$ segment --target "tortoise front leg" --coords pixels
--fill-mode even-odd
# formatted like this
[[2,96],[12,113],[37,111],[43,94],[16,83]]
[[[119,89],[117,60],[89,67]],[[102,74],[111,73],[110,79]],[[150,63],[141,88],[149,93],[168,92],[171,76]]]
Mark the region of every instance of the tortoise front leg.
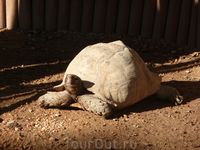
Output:
[[78,96],[77,100],[78,102],[83,108],[84,109],[90,112],[92,112],[96,114],[105,117],[103,118],[107,118],[111,116],[113,112],[113,107],[109,104],[96,97],[92,94],[85,94],[87,95]]
[[48,92],[45,94],[39,97],[38,102],[40,107],[44,108],[55,107],[66,106],[70,106],[70,104],[74,102],[74,101],[71,96],[70,96],[66,90],[65,91],[55,92]]

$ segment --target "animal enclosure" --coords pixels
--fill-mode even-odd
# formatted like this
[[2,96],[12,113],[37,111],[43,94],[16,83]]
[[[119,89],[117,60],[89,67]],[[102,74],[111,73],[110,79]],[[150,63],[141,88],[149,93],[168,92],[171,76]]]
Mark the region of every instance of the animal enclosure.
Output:
[[200,48],[200,10],[199,0],[0,0],[0,28],[3,28],[28,30],[32,29],[37,30],[43,30],[52,31],[65,29],[68,30],[85,32],[106,33],[112,33],[134,35],[132,36],[140,35],[145,38],[162,39],[168,42],[175,42],[179,44],[184,44],[195,47]]

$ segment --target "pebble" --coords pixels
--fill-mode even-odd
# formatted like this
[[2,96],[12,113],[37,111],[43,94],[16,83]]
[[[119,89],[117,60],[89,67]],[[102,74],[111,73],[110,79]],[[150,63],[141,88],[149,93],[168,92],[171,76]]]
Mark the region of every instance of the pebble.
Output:
[[190,73],[190,71],[188,70],[184,71],[187,73]]
[[57,117],[61,116],[61,114],[55,114],[55,117]]
[[47,128],[43,127],[42,126],[41,131],[43,131]]
[[129,119],[127,118],[125,118],[124,121],[129,121]]
[[22,126],[15,121],[11,121],[7,123],[7,127],[16,131],[23,129],[22,128]]
[[64,141],[67,141],[71,139],[68,137],[63,138]]
[[140,134],[136,133],[133,133],[134,136],[138,136]]
[[14,128],[15,131],[19,131],[20,129],[17,127]]
[[188,110],[184,112],[188,113],[191,113],[193,111],[190,110]]
[[50,136],[49,141],[55,141],[55,138],[51,137]]
[[187,134],[187,132],[185,131],[180,131],[181,134]]
[[128,117],[125,113],[123,116],[124,118],[128,118]]
[[200,55],[200,52],[195,52],[189,55],[193,56],[191,57],[196,57]]
[[33,112],[33,110],[31,109],[29,109],[29,112]]
[[136,125],[136,128],[142,128],[142,126],[138,125]]
[[180,113],[180,111],[176,111],[173,113]]

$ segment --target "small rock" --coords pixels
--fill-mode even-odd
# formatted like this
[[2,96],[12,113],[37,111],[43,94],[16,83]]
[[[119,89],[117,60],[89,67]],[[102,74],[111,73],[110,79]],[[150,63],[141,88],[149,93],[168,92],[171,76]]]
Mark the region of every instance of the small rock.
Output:
[[190,110],[188,110],[184,112],[188,113],[191,113],[193,111]]
[[124,118],[128,118],[128,117],[125,113],[123,116]]
[[189,55],[193,56],[191,57],[196,57],[200,55],[200,52],[195,52]]
[[64,141],[67,141],[71,139],[68,137],[63,138]]
[[138,125],[134,126],[137,128],[142,128],[142,126]]
[[187,134],[187,132],[185,131],[180,131],[181,134]]
[[188,70],[184,71],[187,73],[190,73],[190,71]]
[[127,118],[125,118],[124,121],[129,121],[129,119]]
[[125,114],[122,116],[124,117],[124,121],[128,121],[129,119],[128,120],[129,117]]
[[47,128],[43,127],[42,126],[41,131],[43,131]]
[[55,114],[55,117],[57,117],[61,116],[61,114]]
[[19,131],[20,129],[17,127],[14,128],[15,131]]
[[179,111],[175,111],[174,113],[181,113]]
[[7,127],[16,131],[23,129],[22,128],[22,126],[15,121],[11,121],[7,123]]
[[29,109],[29,112],[33,112],[33,110],[31,109]]
[[134,136],[138,136],[138,133],[133,133]]
[[147,146],[153,146],[153,144],[149,143],[148,142]]
[[49,141],[55,141],[55,138],[51,137],[50,136]]
[[153,146],[153,144],[145,142],[142,143],[146,146]]

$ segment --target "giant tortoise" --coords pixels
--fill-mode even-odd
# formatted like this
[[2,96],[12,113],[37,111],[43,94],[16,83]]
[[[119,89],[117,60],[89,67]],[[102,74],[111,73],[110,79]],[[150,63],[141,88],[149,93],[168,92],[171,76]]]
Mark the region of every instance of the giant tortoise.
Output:
[[156,93],[157,97],[161,99],[167,99],[175,104],[182,104],[182,96],[180,96],[178,90],[173,87],[161,85],[161,78],[156,74],[151,72],[137,53],[137,52],[130,48],[120,41],[115,41],[108,43],[99,43],[94,45],[88,46],[81,51],[71,62],[67,68],[62,82],[61,84],[54,87],[56,91],[48,92],[40,97],[39,97],[38,101],[40,106],[44,108],[52,107],[69,106],[73,103],[77,102],[81,105],[83,109],[108,118],[112,114],[115,109],[121,109],[134,104],[151,95]]

